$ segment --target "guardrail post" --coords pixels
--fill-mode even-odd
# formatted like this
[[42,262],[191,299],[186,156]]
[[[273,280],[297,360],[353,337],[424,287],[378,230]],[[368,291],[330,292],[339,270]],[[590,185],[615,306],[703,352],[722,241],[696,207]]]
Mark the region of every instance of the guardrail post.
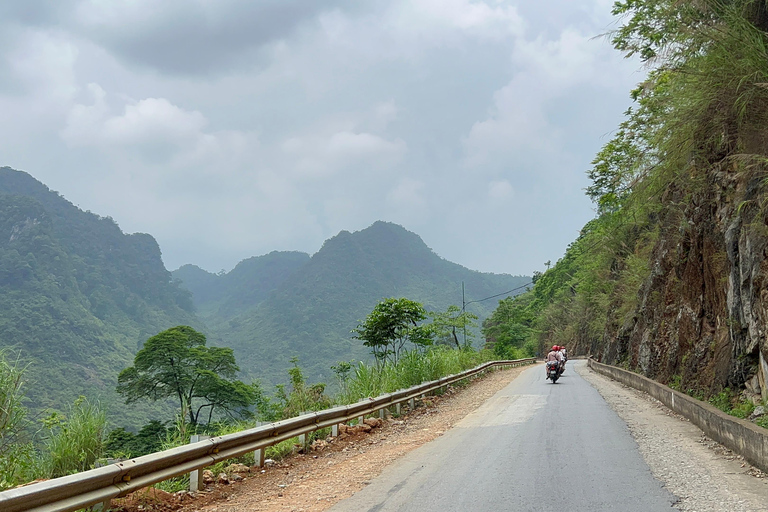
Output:
[[112,500],[108,500],[104,502],[93,506],[92,509],[95,512],[106,512],[110,509],[111,501]]
[[416,405],[415,404],[415,398],[411,398],[409,401],[409,407],[411,411],[415,410]]
[[401,404],[399,401],[396,405],[396,415],[399,416],[401,415]]
[[358,417],[358,425],[360,425],[364,424],[365,415]]
[[254,452],[255,465],[259,467],[264,467],[265,463],[265,454],[266,448],[260,448]]
[[334,437],[338,437],[339,433],[339,424],[333,424],[331,428],[331,436]]
[[[202,470],[198,469],[193,471],[189,473],[190,483],[190,491],[195,492],[203,490],[204,486],[202,476]],[[193,434],[190,438],[190,444],[205,440],[210,438],[210,436]]]
[[384,419],[386,418],[386,408],[381,408],[383,409],[379,409],[379,418],[383,420]]

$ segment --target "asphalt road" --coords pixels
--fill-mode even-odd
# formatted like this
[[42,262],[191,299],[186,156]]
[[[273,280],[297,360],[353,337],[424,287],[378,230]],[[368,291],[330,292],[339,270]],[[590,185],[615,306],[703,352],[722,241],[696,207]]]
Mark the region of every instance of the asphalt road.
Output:
[[571,361],[565,375],[554,385],[547,381],[541,364],[528,370],[444,435],[414,451],[389,467],[363,490],[332,508],[332,512],[393,511],[433,512],[470,511],[529,511],[592,512],[602,511],[645,512],[671,511],[676,500],[651,474],[625,424],[608,406],[599,394],[573,370],[573,365],[584,361]]

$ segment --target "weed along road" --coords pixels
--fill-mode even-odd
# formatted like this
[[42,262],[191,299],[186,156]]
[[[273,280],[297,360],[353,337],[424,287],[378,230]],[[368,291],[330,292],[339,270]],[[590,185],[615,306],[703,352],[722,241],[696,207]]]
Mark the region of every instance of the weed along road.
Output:
[[561,511],[576,512],[615,511],[657,512],[674,510],[676,499],[652,476],[625,424],[609,407],[597,391],[574,371],[574,365],[586,364],[582,361],[571,361],[563,377],[554,385],[546,381],[543,367],[539,365],[528,370],[441,437],[409,454],[388,468],[364,489],[330,509],[334,512],[389,511],[439,512],[454,511]]

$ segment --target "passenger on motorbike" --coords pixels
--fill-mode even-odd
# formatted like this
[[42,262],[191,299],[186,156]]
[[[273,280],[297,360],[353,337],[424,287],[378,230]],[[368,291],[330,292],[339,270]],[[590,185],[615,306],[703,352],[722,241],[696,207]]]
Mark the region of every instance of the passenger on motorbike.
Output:
[[[559,348],[556,344],[548,354],[546,360],[546,367],[550,366],[549,362],[553,362],[557,364],[559,369],[561,368],[562,362],[562,355],[559,350]],[[560,371],[557,372],[560,373]]]
[[560,365],[560,373],[564,373],[565,365],[568,359],[567,356],[567,352],[565,347],[563,346],[559,346],[558,348],[562,358]]

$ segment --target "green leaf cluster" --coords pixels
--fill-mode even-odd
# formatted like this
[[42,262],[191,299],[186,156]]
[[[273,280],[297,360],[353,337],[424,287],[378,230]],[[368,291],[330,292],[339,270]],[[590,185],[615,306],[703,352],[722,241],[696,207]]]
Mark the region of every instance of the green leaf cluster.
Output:
[[180,410],[186,410],[191,425],[198,425],[202,413],[206,412],[208,424],[216,411],[230,416],[245,417],[252,415],[251,407],[257,402],[260,388],[235,379],[238,369],[232,349],[220,347],[207,347],[205,335],[188,326],[177,326],[161,332],[147,340],[142,349],[138,351],[134,359],[134,365],[123,370],[118,377],[117,392],[124,397],[128,404],[145,399],[155,401],[167,398],[177,399]]

